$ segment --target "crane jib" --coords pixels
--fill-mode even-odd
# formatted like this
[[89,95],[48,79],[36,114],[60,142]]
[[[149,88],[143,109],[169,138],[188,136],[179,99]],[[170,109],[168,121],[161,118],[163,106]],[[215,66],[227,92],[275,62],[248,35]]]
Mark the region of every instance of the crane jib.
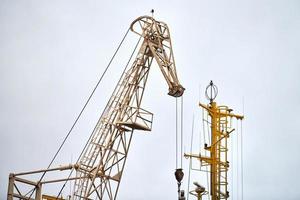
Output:
[[74,199],[80,199],[83,197],[97,197],[100,199],[115,199],[118,191],[131,142],[132,134],[134,130],[141,130],[150,131],[152,127],[153,114],[141,108],[141,104],[151,65],[155,59],[169,87],[169,95],[176,97],[182,96],[184,89],[179,82],[177,77],[169,30],[165,23],[156,21],[153,17],[143,16],[134,21],[129,29],[141,36],[144,40],[132,65],[124,74],[123,77],[119,82],[116,91],[104,111],[105,115],[101,118],[96,126],[99,128],[94,131],[91,141],[80,160],[79,167],[76,177],[81,177],[75,181],[74,192]]

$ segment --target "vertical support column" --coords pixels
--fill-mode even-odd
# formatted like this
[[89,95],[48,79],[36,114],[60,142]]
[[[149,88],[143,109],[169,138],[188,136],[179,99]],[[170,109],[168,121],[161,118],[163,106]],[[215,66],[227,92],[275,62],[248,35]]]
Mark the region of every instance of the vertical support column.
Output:
[[39,182],[36,186],[35,200],[42,200],[42,184],[40,183]]
[[12,174],[9,174],[9,180],[8,187],[7,200],[13,200],[14,186],[15,177],[14,174],[10,173]]
[[211,157],[211,190],[212,200],[217,200],[217,194],[216,190],[217,184],[217,158],[216,160],[217,152],[217,144],[216,146],[217,141],[217,137],[216,130],[217,132],[216,121],[216,103],[214,102],[211,103],[211,108],[212,112],[210,113],[211,117]]

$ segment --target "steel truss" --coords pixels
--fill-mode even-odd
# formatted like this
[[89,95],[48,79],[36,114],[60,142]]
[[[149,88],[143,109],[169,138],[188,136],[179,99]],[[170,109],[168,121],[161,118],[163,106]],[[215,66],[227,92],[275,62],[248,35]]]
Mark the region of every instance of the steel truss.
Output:
[[[74,192],[72,196],[73,200],[83,199],[87,200],[92,199],[98,199],[102,200],[107,199],[112,200],[116,199],[133,134],[134,130],[151,131],[152,125],[153,114],[145,109],[141,108],[141,104],[149,72],[153,59],[155,59],[168,85],[169,89],[168,94],[174,97],[181,97],[185,89],[180,84],[177,76],[170,35],[169,29],[165,23],[157,21],[152,17],[146,16],[142,16],[133,21],[130,27],[131,30],[142,37],[143,41],[135,59],[132,65],[128,70],[124,72],[102,114],[96,125],[91,137],[79,160],[76,164],[76,176],[70,180],[75,180],[74,187]],[[8,197],[15,197],[14,187],[10,186]],[[42,191],[38,190],[35,199],[40,200]]]

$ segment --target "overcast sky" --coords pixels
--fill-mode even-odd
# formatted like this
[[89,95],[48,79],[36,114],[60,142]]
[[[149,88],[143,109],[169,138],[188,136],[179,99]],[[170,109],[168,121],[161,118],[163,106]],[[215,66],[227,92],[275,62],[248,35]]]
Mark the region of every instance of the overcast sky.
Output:
[[[103,71],[121,39],[132,21],[139,16],[148,14],[153,7],[156,19],[166,22],[170,28],[179,79],[186,90],[184,98],[184,147],[188,150],[191,132],[192,116],[195,116],[195,134],[201,131],[201,111],[197,104],[200,100],[205,103],[204,88],[212,78],[219,89],[218,102],[231,106],[237,114],[244,112],[246,118],[243,124],[244,199],[271,200],[281,199],[292,200],[300,199],[299,181],[300,155],[300,127],[300,79],[300,1],[285,0],[211,1],[164,1],[160,0],[144,1],[84,1],[70,0],[34,1],[0,0],[0,125],[1,129],[0,152],[0,199],[6,199],[8,173],[44,168],[47,166],[58,147]],[[151,70],[142,107],[154,113],[153,132],[136,132],[132,144],[120,188],[119,199],[123,200],[176,199],[176,183],[173,175],[175,167],[175,99],[167,95],[167,84],[155,63]],[[76,159],[102,111],[138,38],[131,33],[99,88],[75,130],[53,166],[67,164]],[[233,199],[239,199],[234,192]],[[186,187],[187,178],[183,181]],[[201,183],[207,180],[196,180]],[[194,147],[194,152],[200,151]]]

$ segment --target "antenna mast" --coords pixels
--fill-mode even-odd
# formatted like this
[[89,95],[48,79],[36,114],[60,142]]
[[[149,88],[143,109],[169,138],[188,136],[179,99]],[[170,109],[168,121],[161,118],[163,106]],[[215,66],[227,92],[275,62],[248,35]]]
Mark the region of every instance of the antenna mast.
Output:
[[[227,154],[228,150],[227,146],[230,135],[235,129],[231,127],[231,119],[234,118],[238,120],[243,120],[244,116],[231,113],[234,111],[227,106],[219,105],[214,101],[219,91],[218,90],[215,84],[211,81],[209,85],[207,86],[205,94],[210,103],[207,105],[200,103],[199,102],[199,106],[203,108],[207,113],[210,125],[211,130],[211,143],[209,144],[205,143],[204,150],[209,152],[209,156],[204,156],[200,154],[184,154],[185,157],[190,159],[195,158],[199,160],[202,166],[210,166],[209,174],[210,172],[210,191],[211,199],[214,200],[224,199],[227,200],[229,197],[227,174],[229,169],[229,163]],[[208,192],[206,192],[204,187],[195,182],[194,184],[198,187],[189,193],[196,196],[198,200],[201,200],[203,195],[208,194]]]

